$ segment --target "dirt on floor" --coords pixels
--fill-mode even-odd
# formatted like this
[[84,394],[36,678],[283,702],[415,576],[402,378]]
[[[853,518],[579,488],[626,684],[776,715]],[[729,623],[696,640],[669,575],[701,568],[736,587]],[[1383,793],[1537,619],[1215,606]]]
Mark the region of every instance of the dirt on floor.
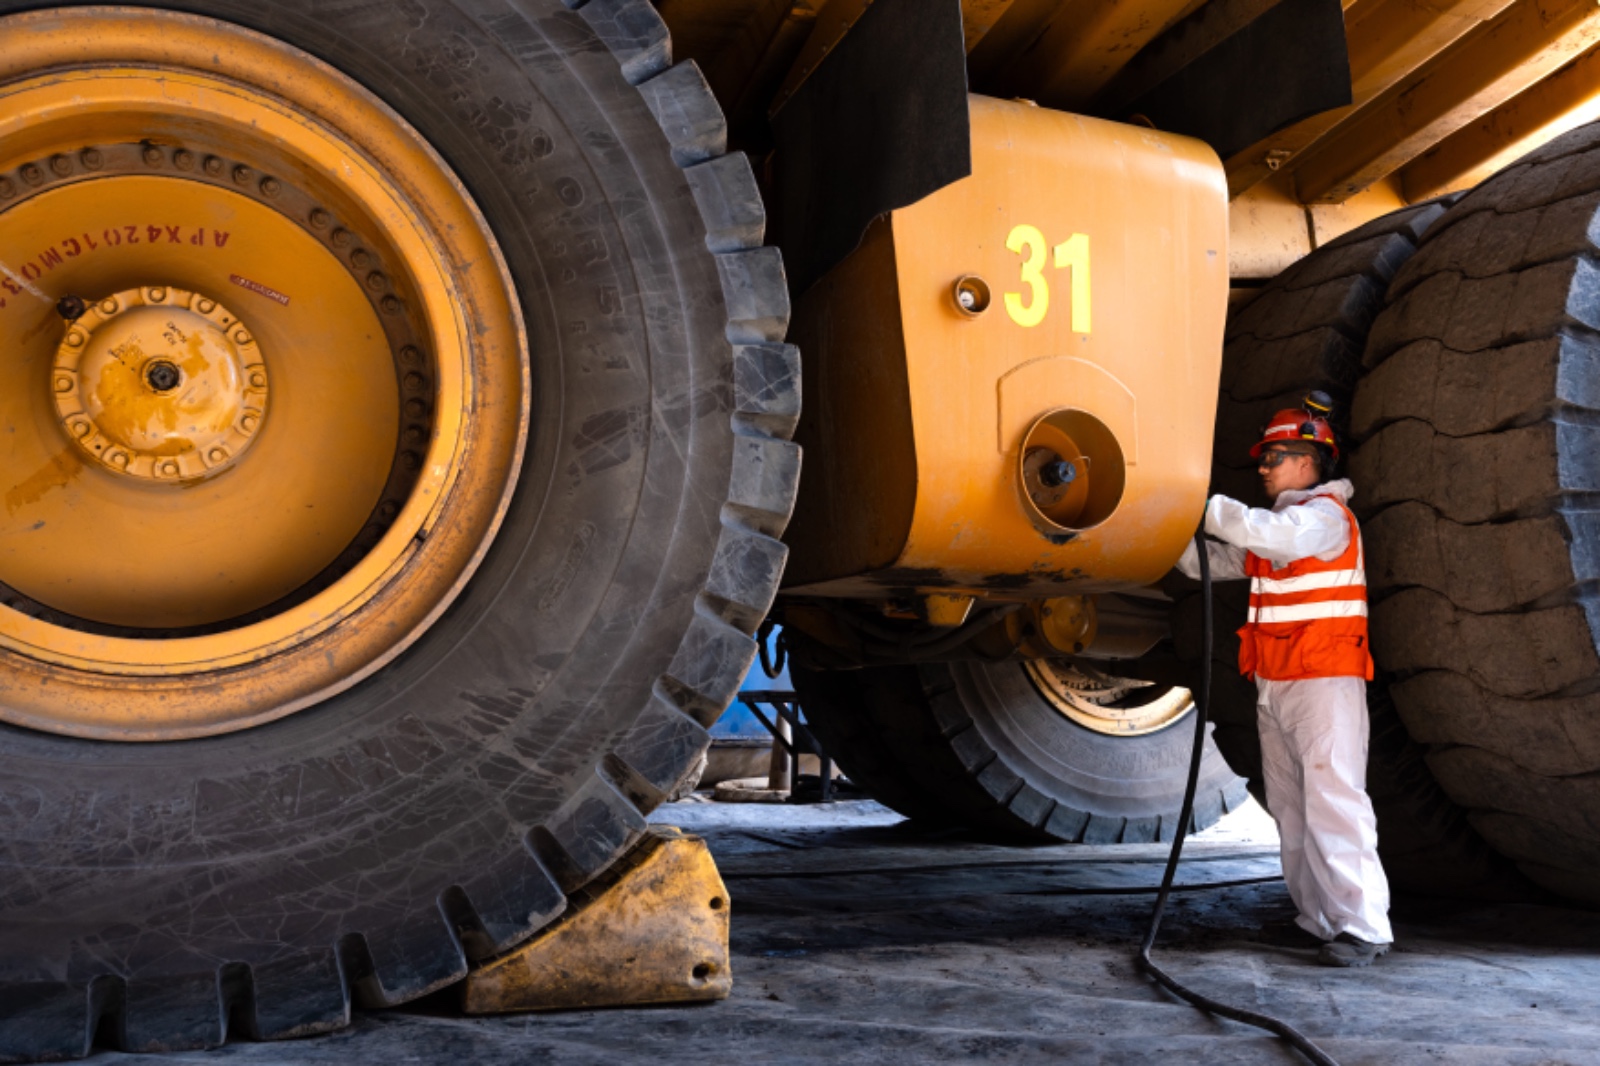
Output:
[[[231,1045],[214,1052],[162,1057],[103,1053],[95,1062],[318,1064],[732,1063],[1300,1063],[1306,1060],[1272,1035],[1207,1015],[1170,996],[1137,971],[1133,959],[1165,861],[1166,845],[1006,848],[920,832],[877,804],[856,801],[821,807],[679,803],[662,809],[654,819],[700,833],[710,841],[732,898],[733,998],[709,1005],[473,1018],[457,1016],[443,996],[400,1010],[360,1014],[349,1031],[299,1042]],[[1368,971],[1333,970],[1316,965],[1314,952],[1259,941],[1261,924],[1291,916],[1269,820],[1253,804],[1189,843],[1156,954],[1172,975],[1217,999],[1283,1017],[1314,1039],[1343,1064],[1600,1064],[1600,914],[1554,907],[1472,905],[1401,899],[1395,906],[1397,950]]]

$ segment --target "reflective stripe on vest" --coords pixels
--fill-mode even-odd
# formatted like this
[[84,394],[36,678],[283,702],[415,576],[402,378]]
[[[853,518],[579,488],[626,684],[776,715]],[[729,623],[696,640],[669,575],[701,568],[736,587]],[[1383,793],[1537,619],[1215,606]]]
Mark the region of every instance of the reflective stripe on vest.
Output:
[[1314,619],[1333,618],[1367,617],[1367,606],[1365,600],[1335,600],[1318,602],[1277,606],[1250,607],[1248,622],[1264,624],[1300,622]]
[[1367,645],[1367,610],[1363,544],[1355,517],[1335,496],[1311,496],[1296,507],[1318,498],[1333,500],[1345,517],[1351,534],[1348,544],[1336,559],[1327,561],[1308,556],[1275,569],[1270,561],[1250,553],[1244,567],[1251,581],[1248,621],[1241,631],[1240,668],[1244,674],[1272,680],[1287,680],[1331,676],[1372,676],[1372,664]]

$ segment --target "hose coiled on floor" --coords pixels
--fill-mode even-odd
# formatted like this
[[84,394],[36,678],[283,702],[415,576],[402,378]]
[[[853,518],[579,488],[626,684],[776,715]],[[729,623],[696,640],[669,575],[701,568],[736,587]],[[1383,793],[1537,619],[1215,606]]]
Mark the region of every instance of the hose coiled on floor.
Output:
[[1138,966],[1174,994],[1202,1010],[1272,1032],[1290,1043],[1318,1066],[1339,1066],[1336,1061],[1296,1028],[1278,1018],[1228,1005],[1190,990],[1155,964],[1151,955],[1191,820],[1200,767],[1205,745],[1211,683],[1213,641],[1212,588],[1208,550],[1203,528],[1194,535],[1199,559],[1203,617],[1203,651],[1200,685],[1195,691],[1195,734],[1177,832],[1168,858],[1147,931],[1138,952]]

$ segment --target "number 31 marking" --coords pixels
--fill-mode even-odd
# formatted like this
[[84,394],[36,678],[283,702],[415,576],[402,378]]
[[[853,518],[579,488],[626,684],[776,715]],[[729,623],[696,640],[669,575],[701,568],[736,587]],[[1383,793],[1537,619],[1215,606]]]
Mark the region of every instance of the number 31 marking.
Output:
[[[1028,288],[1026,302],[1022,293],[1006,292],[1003,297],[1008,314],[1018,325],[1029,328],[1039,325],[1045,318],[1049,308],[1049,283],[1044,273],[1048,244],[1041,231],[1034,226],[1023,224],[1012,228],[1005,245],[1012,252],[1027,256],[1021,265],[1020,279]],[[1091,330],[1090,307],[1090,258],[1089,235],[1075,232],[1068,240],[1053,247],[1054,268],[1070,270],[1070,329],[1076,333],[1089,334]]]

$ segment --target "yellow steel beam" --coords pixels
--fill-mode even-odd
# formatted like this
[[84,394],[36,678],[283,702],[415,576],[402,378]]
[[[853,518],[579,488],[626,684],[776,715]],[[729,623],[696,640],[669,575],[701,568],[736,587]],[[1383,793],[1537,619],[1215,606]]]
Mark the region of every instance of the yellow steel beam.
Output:
[[1392,89],[1376,98],[1305,153],[1295,167],[1298,194],[1305,203],[1338,203],[1413,160],[1446,137],[1569,62],[1600,39],[1600,7],[1592,0],[1517,0],[1511,7]]
[[1203,3],[1192,3],[1177,17],[1184,18],[1203,7],[1200,17],[1187,22],[1178,38],[1164,43],[1157,53],[1145,52],[1135,57],[1095,96],[1094,107],[1095,112],[1118,117],[1130,103],[1213,48],[1274,6],[1280,0],[1207,0]]
[[1280,131],[1236,154],[1225,163],[1231,196],[1237,196],[1265,180],[1350,115],[1475,28],[1502,12],[1512,0],[1435,0],[1426,4],[1413,0],[1359,0],[1346,6],[1346,25],[1352,83],[1352,105],[1315,116]]
[[769,113],[775,114],[804,82],[871,5],[874,0],[822,0],[822,5],[805,43],[769,107]]
[[1019,0],[1001,24],[1017,23],[1009,37],[1009,47],[988,56],[989,75],[998,79],[994,91],[1026,97],[1053,108],[1068,110],[1081,108],[1101,89],[1155,36],[1193,6],[1189,0],[1070,0],[1042,5]]
[[1473,123],[1457,131],[1403,169],[1399,174],[1407,200],[1415,201],[1470,187],[1515,159],[1575,127],[1600,119],[1600,47],[1586,52],[1580,58]]
[[752,22],[764,22],[770,9],[782,4],[784,0],[659,0],[656,6],[671,33],[675,58],[692,58],[704,69],[717,57],[732,49],[740,48],[740,39]]
[[967,51],[970,53],[1012,6],[1014,0],[962,0],[963,26]]
[[[732,132],[736,135],[763,118],[776,89],[790,70],[813,31],[820,12],[829,0],[784,0],[778,7],[779,18],[763,22],[750,37],[750,45],[736,53],[740,63],[736,88],[723,92],[723,84],[708,71],[708,80],[723,101]],[[766,43],[757,46],[758,38]]]
[[1229,276],[1233,280],[1263,284],[1313,250],[1312,227],[1305,208],[1285,189],[1289,176],[1283,175],[1275,180],[1259,184],[1231,201],[1229,208]]

